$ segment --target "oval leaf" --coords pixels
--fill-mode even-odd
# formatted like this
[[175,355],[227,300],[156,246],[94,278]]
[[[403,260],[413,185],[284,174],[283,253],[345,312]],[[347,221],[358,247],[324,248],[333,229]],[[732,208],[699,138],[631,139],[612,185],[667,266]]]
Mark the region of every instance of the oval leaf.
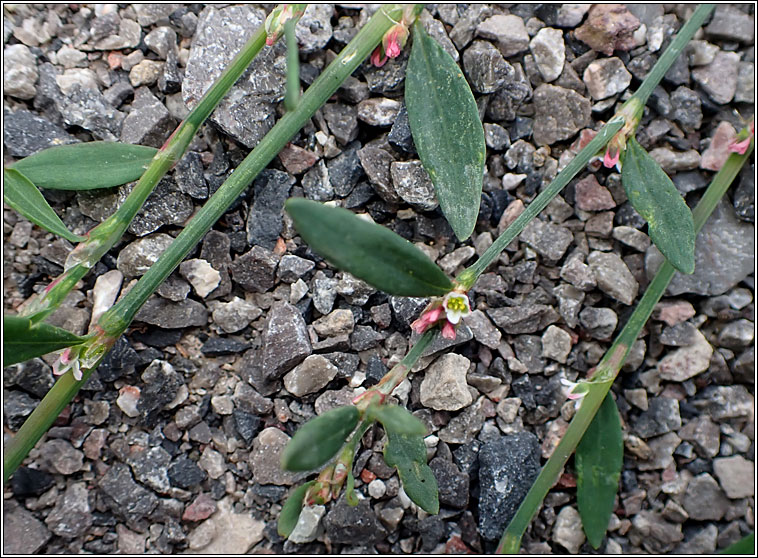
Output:
[[328,411],[303,425],[294,435],[282,453],[281,464],[284,469],[290,471],[308,471],[318,468],[334,457],[344,444],[347,437],[353,430],[358,423],[359,413],[355,406],[345,406]]
[[52,147],[16,162],[12,167],[26,175],[37,186],[43,188],[69,190],[85,190],[118,186],[140,178],[158,150],[151,147],[114,142],[99,141]]
[[3,193],[5,203],[30,221],[50,232],[75,243],[85,239],[69,231],[38,189],[29,179],[20,172],[12,168],[5,168],[4,173],[4,186]]
[[348,272],[384,292],[398,296],[421,297],[447,294],[453,287],[452,283],[442,270],[414,245],[388,229],[360,218],[348,210],[329,206],[301,198],[292,198],[286,202],[285,207],[292,218],[299,234],[312,249],[336,267]]
[[285,503],[281,510],[277,525],[277,531],[280,536],[285,537],[289,537],[297,524],[300,514],[304,504],[304,498],[309,487],[314,484],[314,481],[309,481],[294,490]]
[[682,197],[670,179],[655,160],[644,150],[634,138],[630,137],[622,168],[622,183],[631,204],[640,215],[647,221],[650,238],[672,266],[684,273],[691,274],[695,267],[695,232],[692,214]]
[[608,393],[577,447],[575,457],[575,465],[577,477],[577,502],[584,530],[591,545],[596,549],[601,545],[607,529],[613,509],[623,462],[623,439],[617,406],[612,396]]
[[406,409],[397,405],[370,405],[367,410],[367,415],[371,418],[378,420],[383,426],[385,430],[389,433],[401,434],[409,436],[424,436],[427,434],[426,427],[423,422],[414,416]]
[[457,237],[462,241],[469,237],[474,229],[478,215],[482,189],[486,149],[483,129],[475,100],[460,68],[445,50],[425,32],[419,21],[414,24],[413,44],[405,81],[405,99],[412,136],[421,161],[431,178],[442,210]]
[[3,365],[8,366],[50,353],[57,350],[82,343],[86,338],[78,336],[66,330],[44,323],[33,324],[30,318],[5,315],[3,319]]
[[732,555],[755,555],[755,548],[754,533],[751,533],[728,547],[720,551],[719,554]]
[[384,450],[385,461],[388,465],[396,467],[405,492],[411,500],[428,513],[436,515],[439,511],[439,504],[437,483],[433,473],[426,461],[426,448],[422,436],[409,436],[388,432],[388,441]]

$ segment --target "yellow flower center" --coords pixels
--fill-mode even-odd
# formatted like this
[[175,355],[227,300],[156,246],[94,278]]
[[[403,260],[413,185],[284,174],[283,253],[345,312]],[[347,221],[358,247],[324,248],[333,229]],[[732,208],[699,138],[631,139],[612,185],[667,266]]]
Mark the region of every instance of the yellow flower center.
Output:
[[450,298],[447,304],[447,308],[452,311],[461,312],[465,311],[467,308],[465,303],[462,298],[456,298]]

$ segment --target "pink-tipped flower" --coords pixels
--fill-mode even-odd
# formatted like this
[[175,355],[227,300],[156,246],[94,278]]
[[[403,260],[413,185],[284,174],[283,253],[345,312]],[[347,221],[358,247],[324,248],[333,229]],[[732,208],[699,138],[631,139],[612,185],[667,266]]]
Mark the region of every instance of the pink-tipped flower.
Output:
[[456,292],[452,291],[445,296],[442,304],[446,313],[446,318],[448,322],[457,325],[462,317],[466,316],[471,312],[469,300],[466,294]]
[[454,340],[456,336],[456,330],[454,325],[450,321],[446,321],[442,328],[442,337],[449,340]]
[[588,386],[587,382],[571,382],[565,378],[561,378],[560,383],[568,389],[566,389],[567,399],[575,401],[575,408],[578,410],[584,397],[585,397],[588,392]]
[[751,140],[755,133],[754,126],[754,121],[751,121],[749,126],[747,130],[747,136],[739,141],[736,139],[745,134],[745,129],[729,144],[728,149],[729,152],[737,153],[741,155],[744,155],[750,145]]
[[407,41],[408,33],[408,29],[402,22],[394,26],[383,36],[382,43],[384,51],[389,58],[395,58],[400,55],[402,49]]
[[603,165],[607,168],[611,168],[616,167],[619,172],[621,170],[620,157],[620,151],[618,150],[615,151],[615,155],[611,155],[611,148],[609,147],[606,151],[603,160]]
[[297,20],[302,16],[306,8],[307,4],[283,4],[274,9],[267,17],[264,23],[264,29],[267,36],[265,41],[267,46],[271,46],[281,37],[284,32],[284,24],[293,19]]
[[424,333],[427,329],[435,324],[439,320],[443,310],[442,304],[431,307],[427,307],[420,317],[411,324],[412,330],[419,334]]
[[58,360],[53,365],[53,371],[54,375],[62,375],[69,371],[72,371],[74,378],[78,381],[82,379],[82,372],[80,366],[78,350],[75,354],[70,346],[62,352]]

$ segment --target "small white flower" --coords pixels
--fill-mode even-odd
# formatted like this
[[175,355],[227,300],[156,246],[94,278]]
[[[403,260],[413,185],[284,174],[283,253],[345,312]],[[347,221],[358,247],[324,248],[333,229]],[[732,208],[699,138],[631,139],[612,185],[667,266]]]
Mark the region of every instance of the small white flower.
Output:
[[467,316],[471,311],[469,299],[466,294],[451,291],[443,298],[443,306],[445,310],[447,321],[454,325],[458,324],[461,318]]
[[588,389],[585,382],[571,382],[565,378],[561,378],[560,383],[567,387],[567,398],[571,400],[579,400],[583,398],[587,393]]

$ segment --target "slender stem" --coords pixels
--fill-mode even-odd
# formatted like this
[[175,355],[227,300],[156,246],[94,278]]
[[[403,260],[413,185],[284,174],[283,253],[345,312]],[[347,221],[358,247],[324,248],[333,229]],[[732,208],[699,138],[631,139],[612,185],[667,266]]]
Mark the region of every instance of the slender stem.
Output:
[[68,256],[64,273],[36,300],[28,308],[24,315],[34,315],[35,322],[41,320],[56,309],[78,281],[118,242],[160,180],[182,157],[197,131],[260,51],[265,43],[266,35],[262,25],[253,35],[210,88],[156,154],[143,174],[124,202],[115,213],[94,228],[88,235],[88,239],[77,246]]
[[[402,13],[403,5],[382,6],[340,54],[313,83],[303,96],[296,110],[285,114],[198,213],[164,253],[159,260],[138,282],[123,299],[101,317],[98,324],[104,331],[103,339],[111,341],[123,333],[140,307],[225,211],[228,207],[306,122],[370,53],[393,23],[391,16]],[[71,400],[96,367],[82,369],[83,379],[77,383],[67,374],[58,380],[7,446],[4,458],[6,479],[13,473],[29,451],[53,422],[62,408]]]
[[300,89],[299,55],[297,39],[295,33],[295,19],[285,22],[284,31],[287,49],[287,71],[285,101],[285,106],[288,111],[295,110],[299,99]]
[[547,188],[538,195],[535,199],[493,243],[477,261],[458,276],[456,280],[467,289],[471,288],[477,279],[511,242],[521,233],[528,223],[542,211],[550,202],[568,183],[573,177],[585,167],[596,153],[602,149],[624,125],[624,119],[619,117],[613,117],[600,131],[571,161],[556,177]]
[[384,6],[369,21],[333,62],[328,66],[303,95],[295,110],[287,113],[282,117],[181,232],[153,266],[146,272],[124,298],[102,316],[99,323],[108,334],[119,334],[126,328],[145,301],[179,264],[216,221],[296,133],[331,96],[351,73],[361,64],[392,24],[386,13],[401,8]]
[[640,86],[634,95],[641,101],[644,106],[652,92],[662,79],[670,67],[676,60],[693,35],[702,25],[714,9],[714,5],[710,4],[704,4],[697,7],[691,18],[688,21],[680,30],[645,78],[644,82]]
[[[676,270],[665,259],[628,321],[598,365],[587,393],[583,399],[579,410],[572,420],[564,436],[536,479],[505,531],[498,547],[498,552],[511,554],[518,553],[523,534],[537,512],[547,493],[557,480],[561,470],[578,445],[618,374],[632,345],[652,313],[655,306],[663,295]],[[696,233],[700,230],[752,152],[754,141],[744,155],[732,154],[714,178],[703,196],[693,211]]]

